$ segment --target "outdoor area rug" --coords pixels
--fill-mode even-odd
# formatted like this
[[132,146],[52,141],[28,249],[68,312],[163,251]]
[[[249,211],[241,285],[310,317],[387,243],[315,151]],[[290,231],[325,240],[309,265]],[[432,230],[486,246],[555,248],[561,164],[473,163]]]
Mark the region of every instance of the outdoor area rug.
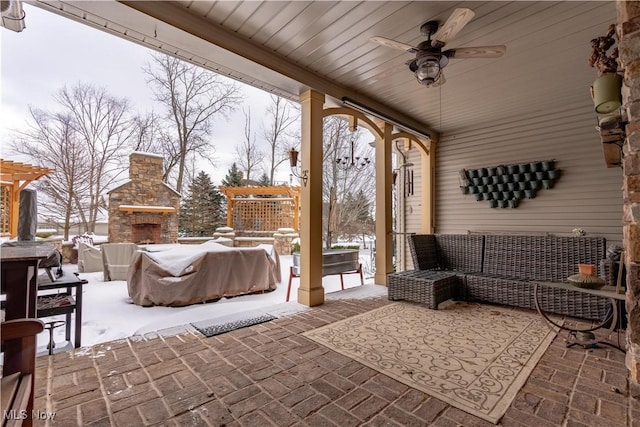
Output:
[[455,303],[442,310],[431,310],[417,304],[407,303],[394,303],[378,309],[333,323],[304,333],[306,337],[416,389],[424,392],[464,411],[494,423],[498,422],[555,336],[539,315],[480,304]]
[[202,321],[201,322],[191,323],[192,326],[207,337],[210,337],[228,332],[238,329],[255,325],[273,320],[278,318],[270,314],[262,312],[252,312],[248,313],[241,313],[231,316],[226,316],[221,318]]

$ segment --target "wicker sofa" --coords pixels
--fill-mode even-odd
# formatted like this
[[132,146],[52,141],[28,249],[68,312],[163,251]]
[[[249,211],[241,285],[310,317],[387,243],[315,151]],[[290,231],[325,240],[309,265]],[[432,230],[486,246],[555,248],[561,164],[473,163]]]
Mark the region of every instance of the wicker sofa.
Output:
[[566,282],[568,276],[576,274],[579,263],[596,265],[600,276],[607,277],[605,270],[606,239],[597,237],[571,237],[504,235],[446,235],[447,234],[411,235],[409,242],[415,270],[389,274],[388,286],[389,300],[407,300],[426,304],[435,310],[438,304],[449,299],[486,302],[535,309],[534,286],[538,284],[538,298],[542,309],[549,312],[593,320],[602,319],[610,308],[609,300],[604,297],[571,289],[562,289],[544,284],[551,282]]

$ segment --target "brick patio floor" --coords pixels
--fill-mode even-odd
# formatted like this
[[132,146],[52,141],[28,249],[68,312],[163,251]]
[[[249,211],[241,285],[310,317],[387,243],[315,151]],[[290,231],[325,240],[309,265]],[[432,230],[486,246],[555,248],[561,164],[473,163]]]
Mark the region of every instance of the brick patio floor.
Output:
[[[189,329],[127,339],[38,359],[35,409],[55,414],[55,420],[35,422],[41,426],[141,426],[146,425],[179,426],[423,426],[488,426],[492,425],[322,346],[300,335],[305,331],[388,304],[385,297],[329,300],[322,306],[283,317],[273,321],[209,338]],[[607,347],[585,349],[577,346],[566,348],[563,336],[557,336],[500,422],[505,426],[631,426],[640,424],[640,405],[630,395],[623,352]]]

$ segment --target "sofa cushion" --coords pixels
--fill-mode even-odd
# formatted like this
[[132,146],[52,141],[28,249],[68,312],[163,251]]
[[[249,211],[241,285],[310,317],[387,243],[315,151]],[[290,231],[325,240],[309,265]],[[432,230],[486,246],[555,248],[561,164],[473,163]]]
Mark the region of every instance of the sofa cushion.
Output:
[[439,268],[435,236],[431,234],[417,234],[409,236],[409,245],[413,263],[414,269],[419,270],[433,270]]
[[484,244],[484,237],[480,235],[444,234],[439,234],[435,236],[438,255],[438,261],[440,269],[467,272],[478,272],[482,271],[482,264]]
[[566,282],[567,277],[577,272],[579,263],[600,265],[600,260],[604,258],[606,249],[606,242],[604,238],[598,237],[559,237],[512,235],[486,235],[485,240],[485,247],[482,273],[508,278],[523,280],[533,280],[555,282]]
[[474,274],[470,275],[466,275],[463,288],[462,298],[467,301],[480,301],[513,306],[531,309],[535,309],[535,304],[533,296],[533,284],[530,282],[483,274]]

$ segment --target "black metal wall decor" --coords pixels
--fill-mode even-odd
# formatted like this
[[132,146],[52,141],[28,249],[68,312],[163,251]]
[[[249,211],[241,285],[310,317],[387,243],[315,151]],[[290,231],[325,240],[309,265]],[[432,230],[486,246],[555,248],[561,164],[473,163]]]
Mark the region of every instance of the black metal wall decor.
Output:
[[488,201],[490,208],[517,208],[521,199],[534,199],[539,190],[552,188],[555,182],[559,178],[561,170],[555,168],[555,160],[526,163],[473,169],[460,169],[461,187],[462,194],[472,194],[477,201]]

